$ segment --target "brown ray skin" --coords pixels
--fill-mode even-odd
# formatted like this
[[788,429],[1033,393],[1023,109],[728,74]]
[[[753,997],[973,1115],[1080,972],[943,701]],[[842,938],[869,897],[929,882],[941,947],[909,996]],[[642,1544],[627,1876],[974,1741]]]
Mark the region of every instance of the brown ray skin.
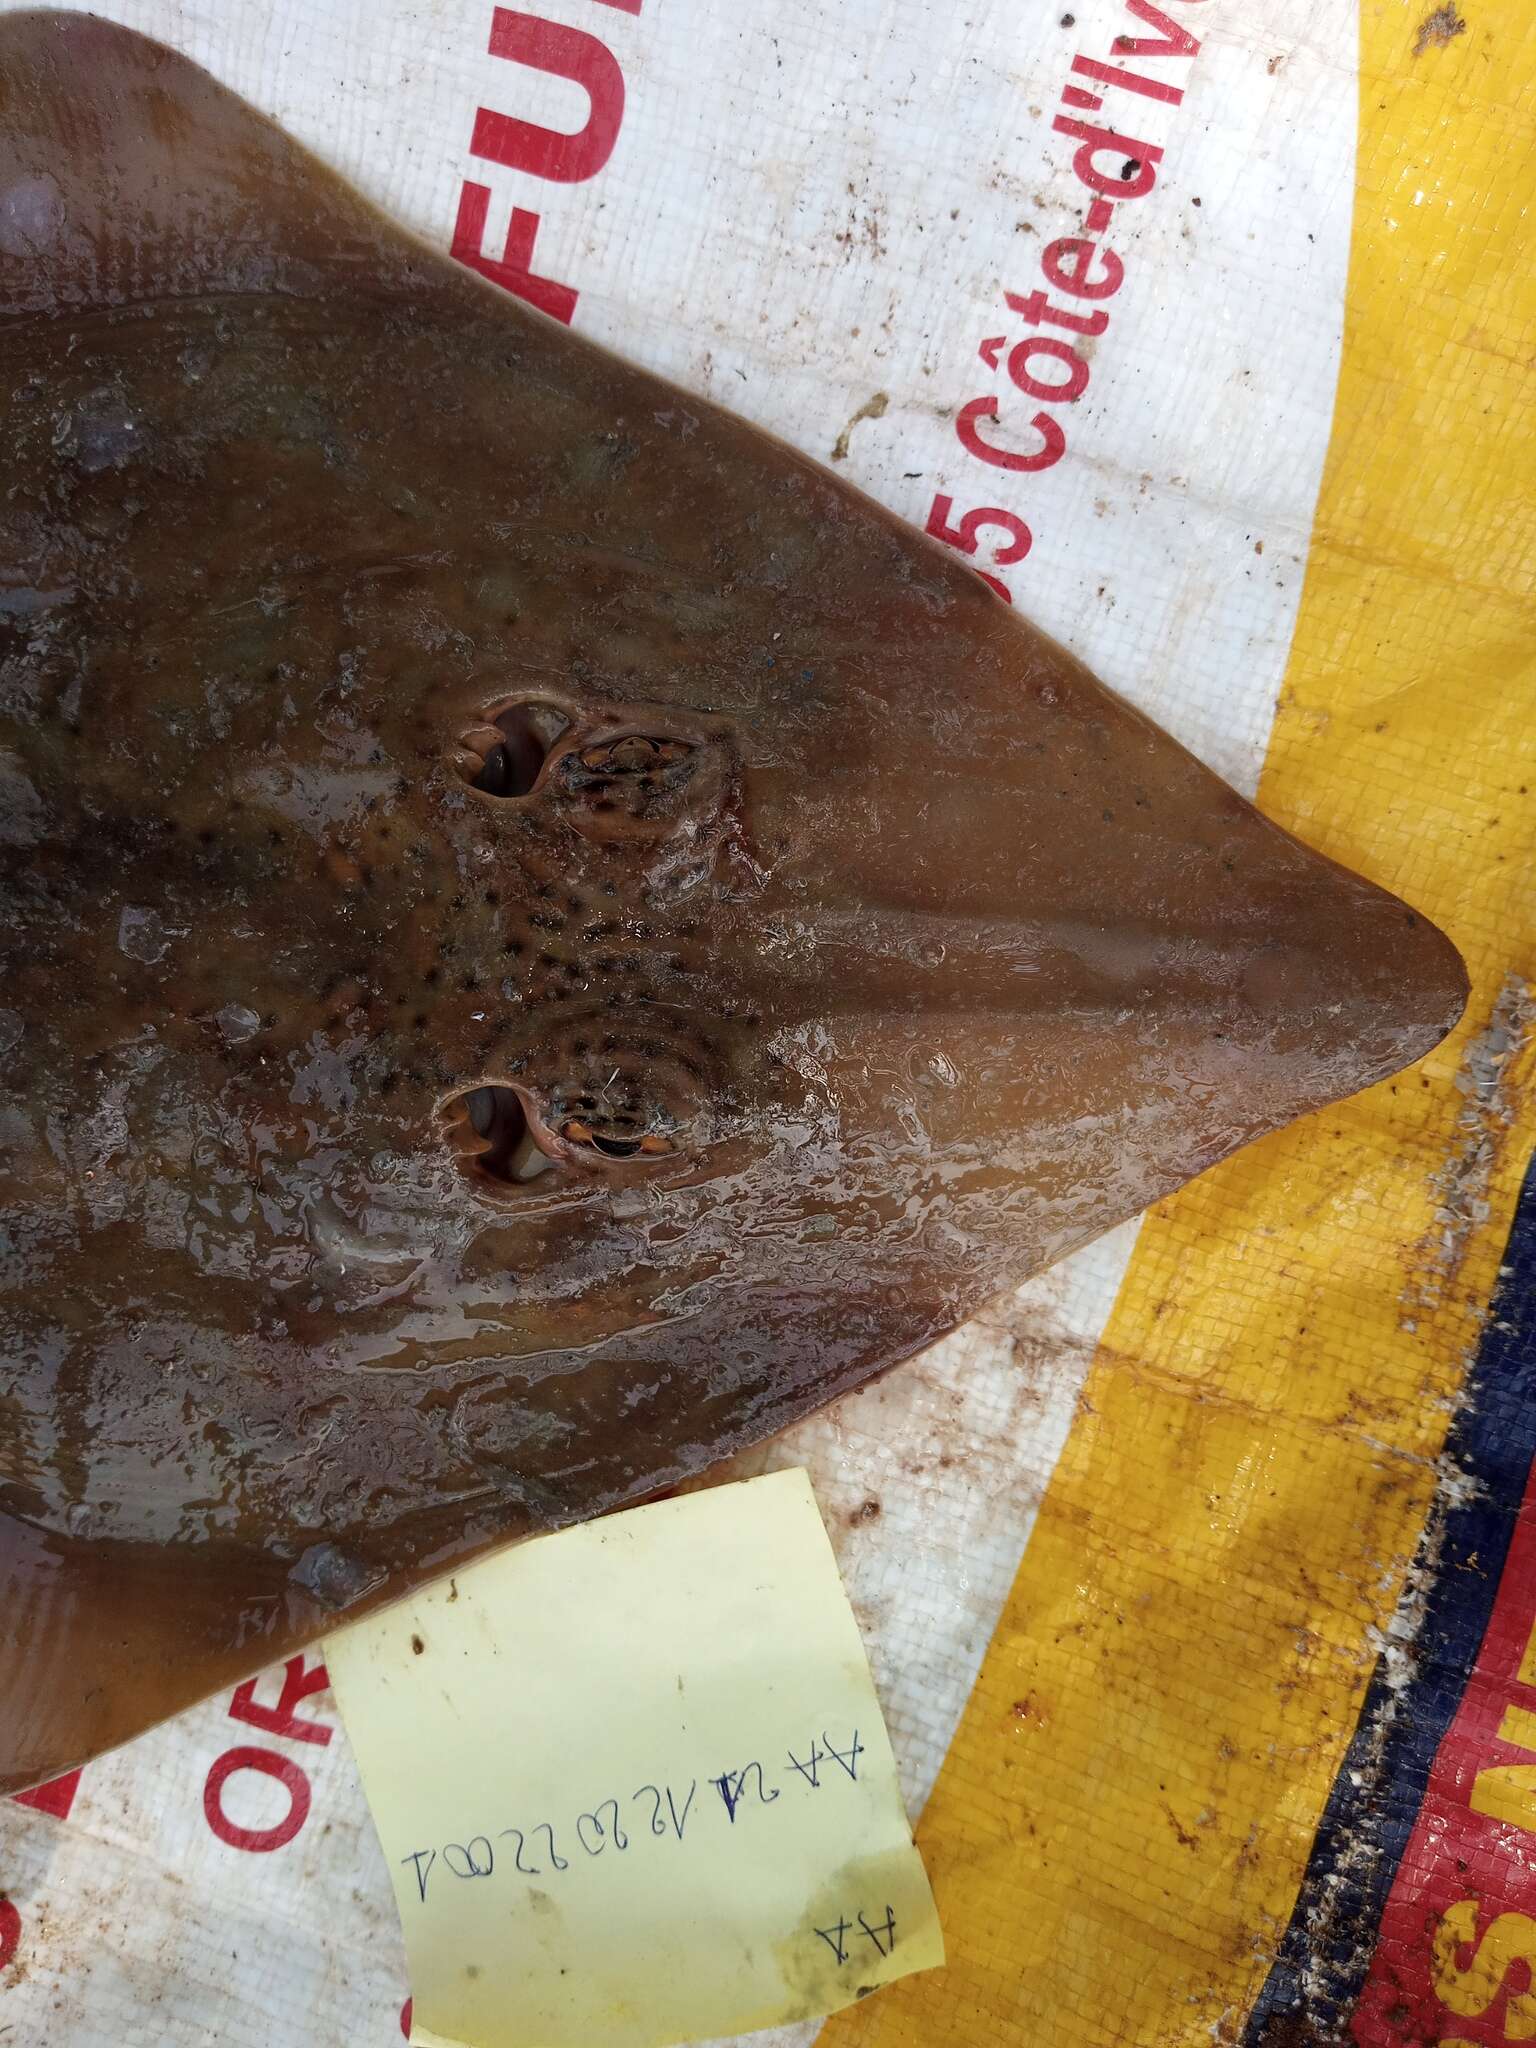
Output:
[[[1463,1008],[1465,974],[1449,941],[1395,898],[1298,845],[991,594],[960,562],[784,445],[547,322],[398,231],[287,137],[179,55],[85,16],[23,14],[0,23],[0,1168],[3,1184],[0,1548],[5,1568],[0,1787],[43,1780],[492,1544],[638,1500],[787,1423],[936,1338],[989,1299],[1264,1132],[1392,1073],[1439,1041]],[[569,722],[531,795],[504,799],[466,786],[460,737],[512,702],[555,706]],[[558,1163],[525,1185],[494,1186],[453,1152],[475,1142],[444,1112],[482,1083],[515,1086]],[[677,743],[653,788],[593,779],[625,734]],[[559,1139],[626,1116],[672,1152],[606,1161]]]

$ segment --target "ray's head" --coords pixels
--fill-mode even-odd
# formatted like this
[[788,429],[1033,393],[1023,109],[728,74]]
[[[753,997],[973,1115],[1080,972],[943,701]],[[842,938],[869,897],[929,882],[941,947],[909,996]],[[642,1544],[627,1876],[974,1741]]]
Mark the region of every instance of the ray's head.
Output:
[[[732,620],[700,643],[679,621],[678,578],[608,564],[582,617],[582,667],[619,687],[522,698],[455,734],[449,833],[505,884],[470,949],[479,964],[511,952],[515,1012],[456,1042],[456,1086],[437,1108],[462,1173],[485,1200],[547,1219],[566,1190],[590,1232],[633,1218],[641,1254],[617,1284],[626,1301],[703,1272],[728,1321],[754,1293],[901,1350],[1257,1135],[1394,1071],[1433,1045],[1463,1000],[1461,965],[1439,932],[1397,900],[1303,849],[989,597],[865,507],[832,505],[805,475],[777,530],[760,509],[742,518],[760,554],[731,562]],[[761,585],[803,548],[819,562],[783,608]]]
[[[1447,942],[1403,905],[1295,844],[997,601],[965,566],[791,449],[547,323],[391,227],[312,158],[182,59],[97,21],[11,16],[0,156],[0,278],[6,311],[10,704],[3,761],[28,877],[11,891],[16,1069],[35,1105],[73,1103],[85,1149],[120,1134],[121,1245],[191,1171],[212,1193],[195,1230],[121,1269],[124,1302],[189,1301],[205,1326],[260,1331],[276,1355],[444,1374],[456,1417],[477,1359],[559,1378],[561,1498],[608,1497],[763,1430],[922,1343],[985,1299],[1262,1132],[1415,1058],[1454,1020],[1465,984]],[[474,1428],[412,1408],[426,1442],[492,1461],[478,1392]],[[621,1407],[630,1431],[581,1461],[569,1444]]]

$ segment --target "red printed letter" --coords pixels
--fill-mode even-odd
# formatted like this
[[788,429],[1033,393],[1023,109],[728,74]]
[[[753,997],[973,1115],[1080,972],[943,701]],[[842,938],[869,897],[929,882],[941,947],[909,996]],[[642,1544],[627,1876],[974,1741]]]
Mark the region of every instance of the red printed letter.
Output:
[[954,501],[946,494],[935,494],[924,531],[968,556],[978,552],[980,528],[997,525],[1010,535],[1009,544],[998,549],[993,558],[998,566],[1012,565],[1026,558],[1032,544],[1032,534],[1023,520],[1004,508],[988,506],[967,511],[956,526],[949,523]]
[[569,325],[578,302],[578,291],[567,285],[534,273],[531,267],[534,241],[541,216],[522,210],[513,211],[502,258],[487,256],[482,245],[490,196],[489,188],[467,180],[463,186],[450,252],[459,261],[550,316]]
[[982,439],[975,423],[980,419],[997,417],[999,409],[996,397],[975,398],[962,408],[956,419],[956,435],[967,451],[989,465],[1014,471],[1031,472],[1046,470],[1060,460],[1065,451],[1066,441],[1060,426],[1045,413],[1037,413],[1030,422],[1040,433],[1043,445],[1035,454],[1026,455],[996,447]]
[[[211,1830],[229,1846],[256,1853],[270,1852],[286,1845],[301,1831],[311,1806],[311,1790],[307,1776],[294,1762],[271,1750],[237,1746],[220,1756],[210,1769],[204,1788],[204,1813]],[[270,1776],[285,1787],[290,1797],[290,1810],[281,1822],[267,1829],[249,1829],[232,1822],[222,1808],[223,1786],[232,1775],[247,1768]]]
[[[1075,296],[1096,300],[1107,298],[1120,289],[1124,275],[1123,264],[1116,255],[1084,237],[1065,237],[1052,242],[1043,251],[1041,261],[1045,275],[1052,285]],[[1095,256],[1104,265],[1104,275],[1096,280],[1089,275]]]
[[[1126,137],[1113,130],[1060,116],[1053,121],[1054,130],[1083,140],[1073,159],[1073,170],[1086,187],[1115,200],[1143,197],[1152,187],[1163,150]],[[1095,167],[1094,158],[1101,149],[1112,157],[1112,166],[1104,171]]]
[[[1077,75],[1089,77],[1101,84],[1115,86],[1165,103],[1178,105],[1184,97],[1183,90],[1160,80],[1153,79],[1079,55],[1074,60],[1072,69]],[[1102,104],[1102,95],[1095,97],[1070,86],[1063,95],[1069,104],[1095,107]]]
[[229,1711],[230,1717],[247,1723],[269,1734],[324,1746],[330,1743],[334,1732],[331,1726],[294,1714],[296,1703],[314,1693],[328,1689],[329,1679],[323,1663],[306,1672],[302,1654],[287,1661],[279,1699],[275,1707],[267,1707],[254,1700],[255,1679],[247,1681],[236,1688]]
[[1126,0],[1128,12],[1149,26],[1162,31],[1161,38],[1135,38],[1124,35],[1116,36],[1113,47],[1117,53],[1157,57],[1167,56],[1194,57],[1200,49],[1200,42],[1148,0]]
[[[1027,555],[1032,544],[1032,534],[1027,525],[1014,514],[1001,507],[974,508],[963,514],[958,526],[949,523],[954,501],[948,494],[939,493],[934,495],[925,531],[965,555],[974,555],[978,552],[980,528],[997,525],[1011,536],[1007,545],[996,552],[993,558],[998,567],[1016,563]],[[977,569],[977,573],[1005,602],[1012,603],[1011,593],[1001,580],[985,571]]]
[[[1101,310],[1085,313],[1076,313],[1053,304],[1043,291],[1036,290],[1027,300],[1010,291],[1004,294],[1008,307],[1033,325],[1048,323],[1082,335],[1097,336],[1107,327],[1108,314]],[[995,357],[989,360],[995,368]]]
[[[1027,395],[1049,402],[1075,403],[1087,386],[1090,374],[1089,365],[1065,342],[1045,335],[1033,335],[1016,345],[1008,357],[1008,372],[1014,384]],[[1042,381],[1029,367],[1034,357],[1046,357],[1067,366],[1067,377],[1059,382]]]
[[14,1795],[16,1803],[30,1807],[62,1820],[68,1819],[80,1782],[81,1770],[77,1768],[62,1777],[39,1786],[28,1792]]
[[588,180],[604,167],[613,149],[622,119],[625,95],[622,72],[606,46],[590,33],[498,7],[494,10],[490,53],[573,81],[587,92],[589,119],[579,132],[563,133],[482,108],[477,111],[470,147],[475,155],[557,182],[572,183]]
[[22,1926],[19,1911],[9,1899],[0,1898],[0,1972],[7,1968],[15,1956],[20,1941]]

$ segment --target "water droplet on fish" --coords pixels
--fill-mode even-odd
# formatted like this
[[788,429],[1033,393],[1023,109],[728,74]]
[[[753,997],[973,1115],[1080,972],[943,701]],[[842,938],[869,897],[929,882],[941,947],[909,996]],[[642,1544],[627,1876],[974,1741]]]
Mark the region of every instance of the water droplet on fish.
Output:
[[382,1578],[379,1569],[349,1555],[332,1543],[324,1542],[307,1547],[289,1573],[290,1578],[325,1607],[335,1610],[351,1605]]
[[141,425],[118,393],[109,388],[92,393],[73,410],[62,412],[55,424],[51,443],[56,450],[72,457],[80,470],[90,474],[117,467],[138,452],[142,437]]
[[155,909],[129,906],[121,912],[118,930],[118,949],[127,957],[151,965],[160,960],[168,950],[169,938],[162,918]]
[[61,232],[65,221],[65,208],[58,185],[52,176],[43,173],[17,180],[0,195],[0,250],[14,257],[36,256],[54,242]]
[[244,1005],[229,1004],[216,1013],[216,1021],[224,1038],[232,1044],[240,1043],[252,1036],[260,1027],[260,1018],[257,1012]]

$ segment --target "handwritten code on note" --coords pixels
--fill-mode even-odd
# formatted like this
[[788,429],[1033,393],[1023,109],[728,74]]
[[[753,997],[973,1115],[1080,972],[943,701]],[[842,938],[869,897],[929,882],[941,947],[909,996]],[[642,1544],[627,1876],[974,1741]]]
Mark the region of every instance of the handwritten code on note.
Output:
[[646,2048],[823,2015],[944,1958],[933,1900],[901,1803],[893,1759],[863,1650],[806,1474],[791,1471],[665,1501],[507,1550],[330,1639],[326,1657],[395,1886],[412,1973],[413,2041],[428,2048]]

